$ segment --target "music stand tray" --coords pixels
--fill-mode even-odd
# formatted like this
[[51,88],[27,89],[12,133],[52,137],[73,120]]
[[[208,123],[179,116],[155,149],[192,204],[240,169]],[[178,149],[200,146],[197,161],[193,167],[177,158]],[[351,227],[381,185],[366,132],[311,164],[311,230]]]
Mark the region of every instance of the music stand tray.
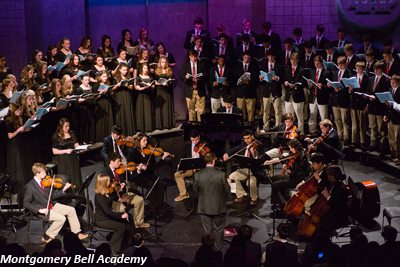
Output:
[[182,158],[179,163],[177,169],[177,171],[183,171],[196,169],[200,169],[205,168],[206,165],[204,159],[202,158]]
[[256,168],[260,168],[261,164],[259,159],[249,158],[242,155],[236,155],[232,157],[238,164],[240,168],[247,168],[251,169]]
[[205,113],[201,115],[201,121],[204,126],[235,126],[235,127],[244,125],[243,124],[243,116],[240,114],[217,113]]

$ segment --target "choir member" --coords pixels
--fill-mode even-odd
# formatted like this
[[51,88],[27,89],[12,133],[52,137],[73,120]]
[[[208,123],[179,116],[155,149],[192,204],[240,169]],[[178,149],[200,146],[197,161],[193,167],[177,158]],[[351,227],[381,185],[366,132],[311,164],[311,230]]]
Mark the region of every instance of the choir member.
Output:
[[94,118],[95,122],[95,140],[100,141],[109,134],[109,129],[114,125],[113,112],[113,107],[111,98],[109,92],[109,86],[113,87],[108,80],[108,76],[106,71],[101,71],[96,77],[97,83],[93,85],[93,93],[99,93],[100,95],[96,98],[96,102]]
[[154,57],[154,62],[159,62],[159,60],[162,56],[166,57],[168,62],[169,66],[174,67],[176,64],[176,62],[173,55],[169,50],[168,52],[166,48],[164,44],[165,43],[159,42],[155,45],[156,49]]
[[154,130],[154,97],[155,99],[154,91],[155,87],[154,82],[154,78],[150,72],[150,68],[148,63],[142,63],[139,68],[138,73],[139,73],[135,81],[134,87],[136,91],[135,114],[136,127],[138,131],[148,132]]

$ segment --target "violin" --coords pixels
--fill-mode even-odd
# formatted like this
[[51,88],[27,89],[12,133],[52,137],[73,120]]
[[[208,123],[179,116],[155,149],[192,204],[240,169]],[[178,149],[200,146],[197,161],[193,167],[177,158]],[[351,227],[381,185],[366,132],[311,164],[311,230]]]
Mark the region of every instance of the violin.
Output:
[[323,142],[329,135],[330,134],[329,132],[324,135],[319,136],[318,138],[311,143],[312,144],[308,146],[307,152],[309,155],[312,151],[312,147],[314,146],[317,146]]
[[211,149],[208,147],[206,147],[206,143],[197,143],[199,144],[195,145],[194,149],[194,153],[198,153],[200,156],[204,157],[207,153],[211,152]]
[[134,172],[139,164],[137,164],[133,162],[129,162],[125,165],[126,164],[121,164],[119,168],[115,169],[115,171],[118,175],[122,175],[123,174],[127,171]]
[[132,136],[121,136],[121,138],[120,138],[115,141],[118,146],[126,146],[131,148],[132,147],[136,147],[137,145]]
[[289,168],[293,165],[296,160],[300,155],[300,152],[296,152],[288,161],[286,164],[286,167]]
[[[150,145],[147,145],[142,151],[143,154],[147,156],[152,155],[156,157],[161,156],[163,155],[165,151],[162,148],[158,147],[154,147]],[[169,156],[173,158],[174,156],[175,158],[174,154],[169,153]]]
[[285,135],[285,138],[290,139],[294,139],[298,138],[297,127],[298,126],[293,125],[292,127],[284,131]]
[[[53,188],[58,189],[62,189],[66,183],[67,182],[64,182],[62,178],[57,178],[59,177],[53,178],[50,176],[46,176],[41,182],[43,186],[43,187],[48,188],[52,186],[53,183]],[[75,185],[70,186],[73,187],[75,187]]]

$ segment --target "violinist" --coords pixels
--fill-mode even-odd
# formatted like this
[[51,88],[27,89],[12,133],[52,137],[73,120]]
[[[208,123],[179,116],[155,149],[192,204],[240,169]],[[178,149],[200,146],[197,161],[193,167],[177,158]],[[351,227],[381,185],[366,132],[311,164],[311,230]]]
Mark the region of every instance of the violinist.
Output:
[[[88,235],[81,232],[80,224],[76,213],[75,208],[62,204],[53,202],[53,200],[63,195],[66,190],[72,186],[68,183],[65,184],[63,189],[59,191],[51,190],[51,188],[45,188],[42,181],[46,176],[46,166],[41,163],[33,163],[32,170],[34,176],[32,180],[28,182],[25,186],[24,200],[23,202],[24,208],[43,219],[46,215],[48,219],[52,223],[44,235],[41,240],[44,243],[48,243],[52,240],[55,239],[65,222],[66,216],[72,232],[78,235],[79,239],[84,239],[88,237]],[[49,206],[47,206],[49,197],[51,191]]]
[[[129,178],[137,185],[143,187],[149,190],[152,188],[152,192],[150,194],[148,198],[150,205],[151,212],[153,215],[157,215],[163,204],[164,196],[164,188],[165,186],[162,181],[160,181],[155,173],[157,163],[155,158],[154,151],[148,143],[148,137],[143,133],[138,133],[134,136],[134,140],[137,145],[132,151],[129,160],[134,162],[139,165],[137,169],[138,176],[137,174]],[[167,152],[163,152],[160,161],[166,159],[170,154]]]
[[[284,123],[282,123],[279,125],[269,129],[267,129],[263,130],[267,133],[270,132],[276,132],[276,142],[277,142],[279,146],[275,148],[273,148],[267,151],[266,154],[271,158],[281,157],[282,154],[284,150],[287,150],[287,144],[286,146],[287,141],[293,139],[297,139],[299,133],[296,125],[294,125],[294,118],[293,114],[289,113],[285,113],[283,116]],[[286,142],[281,143],[279,139],[284,139],[285,141]]]
[[[190,138],[190,143],[189,141],[184,144],[182,158],[199,158],[206,153],[211,151],[205,142],[201,142],[200,133],[197,129],[193,129],[189,134]],[[194,174],[194,170],[187,170],[185,171],[179,171],[174,174],[175,180],[179,191],[179,195],[173,199],[177,202],[182,201],[190,197],[186,189],[185,178],[192,177]]]
[[[279,208],[281,208],[284,201],[286,200],[285,194],[285,190],[294,188],[309,172],[310,167],[308,162],[307,157],[299,140],[293,139],[288,142],[288,146],[290,151],[289,155],[289,159],[286,163],[282,165],[282,173],[275,175],[271,177],[272,185],[271,200],[271,204],[275,205]],[[264,165],[274,164],[280,161],[280,158],[274,158],[271,160],[264,161]]]
[[[234,201],[236,203],[241,203],[247,200],[247,193],[243,188],[241,182],[246,179],[249,179],[250,189],[250,205],[253,206],[257,205],[258,201],[258,196],[257,179],[255,175],[258,170],[251,170],[247,168],[239,168],[234,172],[229,175],[229,179],[235,181],[236,187],[236,197]],[[228,161],[234,154],[244,156],[250,158],[258,159],[259,155],[263,155],[262,147],[256,139],[255,139],[252,130],[247,129],[242,132],[243,139],[242,143],[232,149],[223,155],[223,160]]]
[[304,140],[309,143],[308,148],[308,152],[310,153],[314,152],[318,152],[322,154],[326,157],[328,163],[338,160],[341,156],[342,145],[339,139],[339,136],[335,129],[333,129],[332,122],[327,119],[320,121],[319,125],[321,132],[321,136],[315,139],[305,138]]
[[[121,165],[121,157],[117,153],[113,152],[107,157],[109,161],[103,172],[110,177],[110,183],[114,184],[115,190],[118,190],[118,194],[120,198],[112,203],[113,210],[117,212],[125,212],[125,207],[123,202],[131,204],[134,208],[133,215],[134,221],[134,225],[137,228],[148,228],[150,225],[144,222],[144,201],[142,197],[134,193],[130,192],[123,196],[122,190],[127,185],[121,181],[123,177],[117,173]],[[139,175],[136,171],[131,173],[134,175]],[[138,166],[138,170],[142,168],[142,166]]]
[[108,164],[109,160],[109,155],[113,152],[118,154],[125,162],[130,153],[129,147],[120,145],[118,140],[120,140],[122,132],[122,128],[116,125],[114,125],[111,131],[111,135],[108,136],[103,139],[103,144],[101,152],[101,155],[105,166]]

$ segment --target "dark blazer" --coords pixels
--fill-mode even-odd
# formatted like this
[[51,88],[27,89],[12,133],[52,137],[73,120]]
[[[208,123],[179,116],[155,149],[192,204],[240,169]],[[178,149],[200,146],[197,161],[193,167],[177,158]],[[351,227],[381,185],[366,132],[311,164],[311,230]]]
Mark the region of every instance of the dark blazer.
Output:
[[[194,44],[190,42],[190,41],[192,37],[195,33],[195,29],[193,29],[188,31],[187,31],[185,39],[184,46],[185,49],[189,49],[193,48]],[[202,37],[204,45],[205,45],[208,47],[209,47],[210,41],[210,34],[208,30],[203,29],[200,33],[201,38]]]
[[[23,206],[28,210],[37,216],[39,213],[39,209],[47,208],[48,197],[50,192],[50,188],[44,188],[44,192],[39,185],[35,180],[36,179],[31,179],[25,186],[25,190],[23,202]],[[51,200],[51,204],[55,204],[54,200],[66,194],[61,191],[63,190],[56,191],[58,190],[53,190]]]
[[[337,92],[335,90],[332,86],[331,88],[331,102],[332,106],[336,107],[345,108],[350,108],[350,95],[347,88],[342,89]],[[351,72],[347,69],[346,68],[343,74],[342,73],[342,78],[348,78],[351,76]],[[338,81],[338,77],[339,71],[335,71],[332,75],[332,81]]]
[[209,94],[211,98],[218,98],[226,96],[231,94],[230,87],[231,87],[235,84],[233,78],[233,71],[230,67],[225,64],[222,77],[225,77],[228,84],[229,85],[219,84],[216,86],[212,85],[217,79],[217,77],[221,77],[219,75],[219,67],[218,65],[214,66],[210,69],[209,80]]
[[115,199],[114,194],[108,197],[107,196],[96,193],[95,196],[95,215],[94,213],[95,222],[110,220],[115,220],[121,222],[125,220],[121,218],[121,217],[123,213],[115,212],[112,209],[112,203]]
[[[314,103],[315,99],[319,105],[325,105],[329,103],[330,94],[330,90],[329,89],[326,85],[327,83],[326,79],[328,76],[328,72],[326,69],[322,68],[321,73],[317,82],[322,84],[321,90],[315,87],[314,86],[309,88],[310,92],[308,97],[309,101],[309,103]],[[317,69],[312,69],[310,75],[310,79],[315,80],[316,70]]]
[[[281,50],[278,54],[277,58],[276,58],[279,63],[284,66],[291,66],[290,57],[289,58],[287,62],[287,64],[285,64],[286,56],[286,50]],[[290,50],[290,55],[294,52],[296,51],[292,48],[291,52]]]
[[299,64],[294,72],[294,76],[292,76],[292,71],[291,67],[286,67],[284,74],[283,84],[286,81],[293,84],[300,82],[303,85],[297,85],[293,88],[290,88],[285,86],[285,101],[289,103],[291,95],[293,97],[293,101],[296,103],[304,102],[305,101],[305,97],[303,88],[305,87],[304,84],[304,79],[302,78],[303,74],[303,69]]
[[[108,157],[114,150],[113,141],[111,135],[109,135],[103,139],[103,145],[101,151],[101,156],[105,165],[109,164],[108,163]],[[129,157],[130,151],[131,150],[124,146],[122,147],[120,147],[124,156],[127,158]]]
[[213,167],[207,167],[195,173],[194,185],[193,186],[194,191],[198,192],[198,206],[197,211],[199,214],[212,215],[217,215],[222,214],[226,212],[226,202],[230,194],[230,188],[225,178],[225,173],[221,171],[217,170]]
[[328,189],[330,192],[330,197],[328,203],[330,208],[328,212],[321,220],[321,227],[326,226],[333,230],[344,226],[348,222],[347,199],[347,194],[345,190],[344,186],[341,182],[337,182]]
[[246,243],[246,267],[260,267],[261,265],[262,253],[261,248],[261,244],[248,240]]
[[[388,115],[390,119],[393,124],[398,125],[400,124],[400,113],[392,108],[388,108],[388,112],[387,115]],[[399,88],[397,88],[395,93],[393,95],[393,90],[391,87],[390,92],[392,93],[394,101],[399,104],[400,102],[400,92]]]
[[[273,71],[276,73],[274,74],[280,78],[280,80],[278,81],[272,81],[269,83],[265,81],[261,81],[260,83],[262,95],[264,97],[270,97],[272,93],[272,97],[281,97],[282,95],[282,87],[281,87],[283,79],[283,72],[284,68],[279,63],[275,62],[274,64]],[[259,69],[263,71],[268,73],[269,71],[269,62],[266,60],[264,60],[259,63]]]
[[[242,110],[239,108],[235,106],[232,106],[232,114],[242,114]],[[223,106],[224,107],[220,107],[217,111],[217,112],[226,113],[226,108]]]
[[297,246],[288,242],[283,242],[276,240],[266,246],[266,261],[264,266],[268,267],[283,266],[292,267],[299,266],[297,248]]
[[336,160],[341,157],[340,156],[336,151],[332,150],[332,147],[340,152],[342,151],[342,145],[340,142],[339,136],[337,132],[333,129],[326,139],[325,137],[323,142],[319,144],[316,148],[316,152],[322,153],[326,158],[328,163],[334,161],[332,160]]
[[[380,53],[379,49],[375,48],[377,47],[371,46],[372,47],[368,49],[371,49],[374,53],[375,58],[377,58],[381,55],[378,54]],[[358,50],[358,54],[365,54],[367,51],[366,52],[364,46],[363,46]]]
[[[243,31],[239,33],[237,33],[236,41],[236,45],[237,47],[241,45],[242,43],[242,35],[245,34]],[[257,42],[258,37],[257,33],[253,32],[255,31],[250,31],[250,38],[254,38],[256,41]]]
[[[232,49],[234,48],[234,44],[233,39],[231,36],[227,35],[228,39],[227,40],[228,47],[229,45]],[[219,45],[219,41],[220,35],[216,36],[212,39],[213,46]]]
[[[249,63],[247,71],[250,72],[251,76],[251,80],[249,85],[244,84],[238,85],[236,87],[234,91],[234,97],[239,98],[256,98],[257,96],[256,89],[258,84],[259,78],[258,79],[259,73],[258,67],[253,61]],[[244,70],[243,63],[239,61],[236,65],[234,77],[234,83],[236,84],[238,79],[244,74]]]
[[[271,32],[271,35],[269,36],[271,41],[271,46],[273,47],[274,51],[281,51],[282,49],[282,45],[280,35],[275,32]],[[267,34],[268,33],[263,33],[258,36],[258,39],[257,43],[262,43],[262,42]]]
[[[242,43],[241,43],[236,47],[235,52],[235,56],[236,60],[242,60],[242,54],[244,51]],[[257,49],[255,48],[257,47],[252,44],[249,44],[248,50],[251,56],[254,57],[256,56]]]
[[354,92],[367,93],[368,93],[369,83],[369,76],[365,73],[364,72],[363,78],[360,85],[360,88],[354,88],[353,91],[353,93],[351,93],[351,100],[350,105],[351,109],[358,110],[364,110],[368,102],[367,101],[364,97],[356,94]]
[[365,71],[368,75],[368,76],[373,77],[371,76],[375,76],[370,73],[370,72],[374,72],[373,65],[374,67],[374,64],[378,61],[374,59],[372,63],[368,64],[366,61],[365,64],[366,64]]
[[394,61],[390,67],[389,71],[388,73],[384,72],[390,77],[395,74],[400,75],[400,63],[396,61]]
[[346,38],[341,45],[340,47],[339,44],[339,40],[335,40],[331,42],[332,47],[335,47],[340,48],[345,46],[345,45],[350,43]]
[[[199,61],[197,61],[197,74],[202,73],[204,77],[201,77],[197,78],[197,87],[198,93],[200,97],[206,96],[206,84],[207,80],[208,72],[204,64]],[[191,64],[189,60],[183,66],[181,74],[181,79],[185,84],[184,89],[185,87],[185,97],[187,98],[191,98],[193,93],[193,82],[191,78],[187,79],[185,77],[187,73],[192,74]]]
[[325,47],[329,44],[329,40],[324,36],[323,35],[321,39],[320,40],[319,45],[317,45],[316,36],[315,36],[310,39],[310,41],[311,45],[315,47],[317,49],[325,49]]
[[358,56],[354,54],[350,61],[347,65],[346,68],[352,73],[354,73],[355,66],[357,62],[361,61],[360,58],[356,57]]
[[[235,51],[234,47],[229,45],[229,43],[228,43],[226,48],[225,49],[225,54],[224,52],[225,59],[225,63],[226,65],[230,65],[234,64],[236,59],[235,56]],[[219,43],[217,43],[213,45],[212,50],[212,56],[215,58],[219,56],[220,48]]]
[[[375,76],[370,77],[369,88],[369,94],[375,95],[376,92],[385,92],[389,91],[390,85],[390,80],[383,75],[382,75],[374,91],[373,88],[375,80]],[[369,114],[378,115],[384,115],[385,113],[385,105],[379,102],[378,98],[373,99],[375,100],[369,101],[368,106],[368,112]]]
[[300,56],[300,62],[299,64],[304,68],[315,69],[314,59],[315,55],[316,54],[312,53],[309,55],[309,57],[308,61],[306,61],[306,57],[305,53],[302,53]]

